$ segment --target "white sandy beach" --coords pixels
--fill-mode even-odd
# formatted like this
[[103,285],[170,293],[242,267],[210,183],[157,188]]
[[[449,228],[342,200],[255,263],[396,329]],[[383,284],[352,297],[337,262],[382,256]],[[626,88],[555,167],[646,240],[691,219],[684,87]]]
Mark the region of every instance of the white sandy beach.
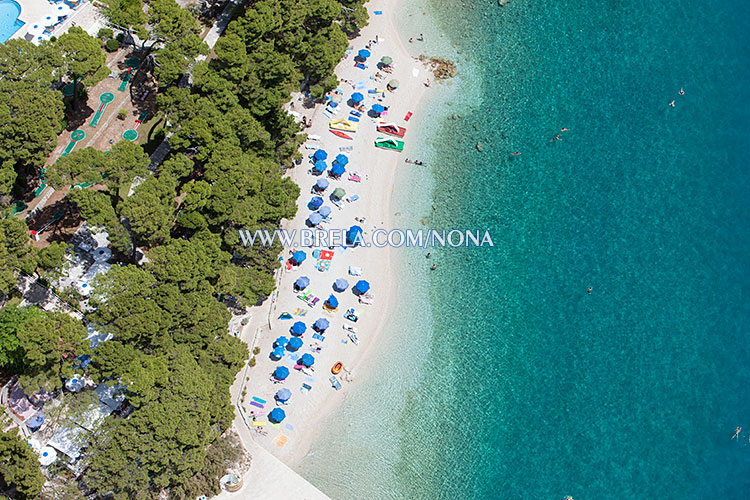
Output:
[[[390,248],[344,248],[337,246],[328,271],[318,271],[312,248],[285,249],[281,256],[286,262],[292,250],[304,250],[308,257],[301,265],[282,270],[276,295],[251,311],[252,319],[240,332],[250,348],[261,347],[256,366],[242,370],[232,390],[233,402],[237,403],[234,426],[249,450],[258,444],[290,467],[308,453],[321,419],[336,409],[364,374],[357,369],[361,361],[376,343],[388,317],[398,284],[392,273]],[[312,212],[307,206],[313,195],[310,191],[318,178],[326,178],[331,183],[322,196],[332,211],[329,223],[324,223],[324,229],[346,229],[355,224],[363,228],[366,242],[377,228],[392,229],[394,215],[391,205],[396,168],[414,168],[403,161],[409,154],[374,148],[375,137],[389,137],[376,131],[375,121],[363,113],[352,141],[340,138],[328,131],[330,119],[322,114],[326,106],[318,105],[313,109],[303,109],[301,100],[295,99],[290,109],[312,120],[313,126],[305,131],[322,139],[306,143],[326,150],[328,167],[340,152],[350,157],[346,173],[338,180],[331,179],[326,171],[321,177],[310,174],[312,163],[308,158],[316,149],[303,149],[304,162],[290,171],[290,176],[301,188],[297,217],[282,223],[282,229],[299,231],[307,227],[306,220]],[[347,103],[352,93],[359,92],[365,96],[364,104],[368,112],[373,104],[379,103],[389,108],[382,122],[392,122],[407,129],[404,139],[408,152],[410,140],[423,117],[417,104],[427,89],[424,83],[431,75],[423,64],[409,55],[394,26],[397,0],[375,0],[367,4],[371,21],[358,38],[350,42],[351,51],[336,69],[343,97],[334,118],[346,118],[352,109]],[[274,340],[282,335],[291,339],[290,328],[297,321],[303,321],[308,328],[302,338],[304,345],[296,354],[310,353],[316,358],[312,373],[305,374],[294,368],[293,354],[288,351],[280,361],[269,359]],[[250,411],[256,412],[256,422],[265,422],[270,411],[277,406],[273,395],[282,388],[289,388],[293,395],[283,407],[287,417],[279,424],[254,427]],[[311,284],[305,289],[321,299],[313,308],[304,303],[292,287],[299,276],[308,276]],[[351,289],[360,278],[369,281],[374,301],[372,305],[360,304]],[[377,63],[386,55],[393,58],[393,72],[378,81],[370,78],[378,72]],[[371,45],[366,70],[354,68],[354,56],[377,36],[378,42]],[[351,203],[343,201],[339,210],[328,197],[338,186],[346,190],[346,198],[357,194],[360,199]],[[326,318],[330,323],[322,341],[313,337],[312,324],[319,318]],[[338,377],[343,389],[336,391],[329,382],[332,366],[340,361],[345,367]],[[288,366],[291,375],[281,383],[275,383],[269,378],[277,366]],[[369,89],[384,89],[392,78],[400,81],[399,89],[384,95],[368,93]],[[340,303],[336,312],[324,312],[323,303],[333,293]],[[337,278],[345,278],[351,286],[342,293],[333,292],[332,285]],[[356,325],[359,345],[348,339],[343,324]],[[344,319],[344,312],[351,306],[358,312],[359,320],[353,323]],[[362,276],[348,275],[349,265],[362,268]],[[362,182],[348,180],[351,172],[358,172]],[[262,408],[250,404],[253,397],[265,402]],[[285,312],[293,315],[292,319],[278,319]],[[405,121],[406,112],[414,113],[409,121]],[[301,392],[304,383],[312,388]],[[366,222],[357,222],[354,218],[365,218]],[[259,478],[255,475],[252,479],[256,485]],[[309,498],[316,498],[317,493],[310,493]]]

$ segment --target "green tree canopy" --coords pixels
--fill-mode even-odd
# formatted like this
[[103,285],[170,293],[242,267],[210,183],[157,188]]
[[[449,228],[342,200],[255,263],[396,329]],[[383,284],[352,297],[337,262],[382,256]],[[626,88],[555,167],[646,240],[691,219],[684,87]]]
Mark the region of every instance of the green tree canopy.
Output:
[[30,307],[7,306],[0,313],[0,368],[11,373],[18,373],[23,369],[24,351],[18,333],[23,324],[33,316],[41,315],[38,309]]
[[6,432],[0,431],[0,489],[11,487],[15,488],[18,498],[22,500],[30,500],[38,498],[45,481],[40,469],[38,458],[29,446],[18,434],[17,430],[11,430]]
[[200,32],[200,27],[197,20],[188,10],[184,9],[174,0],[152,0],[149,4],[149,23],[153,25],[154,34],[158,37],[168,42],[173,42],[192,34],[197,36]]
[[148,177],[144,182],[137,186],[133,195],[127,198],[118,206],[120,214],[128,219],[132,231],[138,241],[150,246],[168,241],[175,216],[176,181],[170,176]]

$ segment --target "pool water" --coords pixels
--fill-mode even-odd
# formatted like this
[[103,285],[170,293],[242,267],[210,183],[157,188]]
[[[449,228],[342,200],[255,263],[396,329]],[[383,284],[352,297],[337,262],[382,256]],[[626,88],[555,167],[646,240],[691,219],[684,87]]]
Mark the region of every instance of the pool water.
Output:
[[6,41],[24,25],[24,23],[18,19],[21,11],[19,4],[12,0],[0,0],[0,43],[4,43]]

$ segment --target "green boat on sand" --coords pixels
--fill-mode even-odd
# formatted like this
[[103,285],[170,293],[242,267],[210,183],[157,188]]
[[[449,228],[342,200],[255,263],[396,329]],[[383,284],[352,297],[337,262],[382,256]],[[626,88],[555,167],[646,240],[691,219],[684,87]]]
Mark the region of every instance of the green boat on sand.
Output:
[[379,148],[392,150],[400,152],[404,150],[404,142],[392,138],[388,138],[378,137],[375,141],[375,146]]

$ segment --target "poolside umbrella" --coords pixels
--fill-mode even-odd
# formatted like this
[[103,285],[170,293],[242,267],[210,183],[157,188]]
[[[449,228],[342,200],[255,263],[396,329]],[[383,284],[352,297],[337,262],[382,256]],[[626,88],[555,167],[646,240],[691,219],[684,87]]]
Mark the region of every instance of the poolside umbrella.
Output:
[[315,321],[314,325],[313,325],[316,330],[321,331],[325,331],[329,326],[329,321],[324,318],[320,318]]
[[394,89],[399,87],[400,83],[397,79],[392,79],[388,84],[389,87],[394,88]]
[[308,208],[312,210],[316,210],[322,206],[324,202],[323,198],[319,196],[315,196],[308,204]]
[[284,336],[279,336],[274,342],[274,347],[283,347],[289,342],[288,338]]
[[347,156],[343,154],[338,154],[335,159],[335,163],[341,164],[345,166],[346,165],[348,164],[349,160]]
[[289,374],[289,369],[285,366],[277,366],[277,367],[273,373],[274,377],[280,380],[283,380],[287,378]]
[[331,214],[331,208],[327,206],[322,206],[318,211],[324,218],[327,217]]
[[380,62],[385,65],[389,65],[392,64],[393,60],[392,57],[388,56],[383,56]]
[[41,24],[35,24],[31,26],[27,29],[27,34],[32,36],[33,37],[37,37],[41,35],[45,29],[45,26]]
[[339,303],[337,298],[333,295],[330,295],[328,299],[327,299],[325,303],[329,308],[334,309],[338,308]]
[[338,278],[334,283],[334,290],[341,292],[347,289],[349,285],[348,281],[342,278]]
[[299,250],[295,252],[294,252],[292,256],[292,260],[298,265],[302,263],[306,259],[306,255],[305,252]]
[[361,227],[356,225],[350,227],[347,233],[347,243],[356,247],[360,242],[363,231]]
[[362,49],[358,51],[358,56],[363,59],[369,58],[371,54],[369,50],[366,49]]
[[311,226],[316,226],[322,222],[323,217],[318,212],[314,212],[309,215],[308,220]]
[[385,109],[383,105],[377,103],[372,106],[372,110],[376,113],[378,114],[382,113]]
[[310,282],[309,278],[305,276],[301,276],[296,280],[294,284],[296,288],[300,290],[304,290],[309,284]]
[[327,168],[327,164],[323,160],[319,160],[315,162],[314,167],[315,172],[320,173],[324,172]]
[[279,423],[283,421],[285,419],[286,415],[283,409],[279,408],[275,408],[269,413],[268,417],[271,422],[275,423]]
[[293,337],[289,342],[287,345],[287,349],[291,351],[295,351],[302,347],[304,343],[302,339],[298,337]]
[[315,361],[314,357],[310,354],[306,353],[301,356],[301,357],[299,361],[303,366],[309,367],[313,365]]
[[285,352],[285,351],[284,347],[280,346],[278,347],[277,347],[272,351],[271,356],[274,360],[278,360],[280,359],[284,356]]
[[289,400],[292,394],[291,392],[292,391],[287,388],[283,388],[277,392],[275,396],[276,400],[280,402],[285,402]]
[[331,195],[331,198],[341,200],[346,194],[345,190],[342,188],[336,188]]
[[315,185],[317,190],[322,191],[326,189],[329,185],[329,184],[328,180],[324,178],[321,178],[317,180],[316,185]]
[[329,172],[329,174],[335,177],[339,177],[344,174],[346,170],[344,166],[343,165],[339,163],[335,163],[332,167]]
[[361,280],[356,283],[355,287],[356,291],[360,294],[365,294],[370,289],[370,285],[367,281],[363,280]]
[[364,98],[363,94],[359,93],[360,92],[356,92],[352,94],[351,99],[353,102],[357,103],[362,102]]
[[290,329],[290,333],[295,336],[300,336],[304,334],[306,330],[306,326],[302,321],[298,321],[294,323]]
[[322,149],[317,149],[319,150],[316,150],[312,158],[316,161],[321,160],[325,160],[328,156],[326,151]]

